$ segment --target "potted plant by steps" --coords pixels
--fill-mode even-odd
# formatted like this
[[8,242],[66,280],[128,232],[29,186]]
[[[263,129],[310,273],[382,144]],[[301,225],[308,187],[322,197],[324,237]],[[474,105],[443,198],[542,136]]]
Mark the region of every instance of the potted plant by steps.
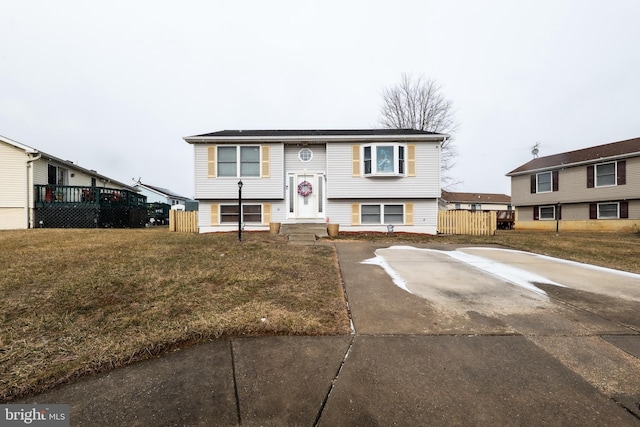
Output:
[[339,224],[335,223],[327,223],[327,232],[330,237],[333,237],[338,236],[339,232]]
[[277,222],[270,222],[269,225],[271,234],[277,234],[281,231],[280,230],[281,223]]

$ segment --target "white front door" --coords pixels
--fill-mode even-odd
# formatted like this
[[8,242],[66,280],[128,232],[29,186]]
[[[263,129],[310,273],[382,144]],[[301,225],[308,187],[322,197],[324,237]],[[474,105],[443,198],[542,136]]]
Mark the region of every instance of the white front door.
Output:
[[292,172],[287,175],[288,197],[288,218],[295,219],[317,219],[324,218],[325,193],[324,189],[325,183],[325,175],[321,172]]

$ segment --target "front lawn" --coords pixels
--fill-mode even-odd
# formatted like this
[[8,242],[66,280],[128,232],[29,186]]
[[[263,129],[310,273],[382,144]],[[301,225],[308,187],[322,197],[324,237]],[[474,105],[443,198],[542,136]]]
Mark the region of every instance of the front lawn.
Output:
[[69,379],[133,362],[172,349],[223,336],[286,334],[322,335],[349,333],[349,324],[335,251],[332,246],[307,247],[287,245],[283,237],[264,233],[244,233],[241,244],[234,232],[203,235],[171,233],[165,228],[133,230],[99,229],[43,229],[0,232],[0,296],[0,401],[7,401],[15,395],[38,391]]

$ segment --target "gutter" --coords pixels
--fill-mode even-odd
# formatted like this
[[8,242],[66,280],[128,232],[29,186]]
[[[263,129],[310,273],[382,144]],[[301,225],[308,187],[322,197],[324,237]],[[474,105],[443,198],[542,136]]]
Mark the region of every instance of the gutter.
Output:
[[27,228],[31,228],[30,219],[30,211],[31,207],[30,194],[32,194],[32,189],[30,183],[30,179],[34,173],[30,173],[30,168],[32,172],[32,163],[38,160],[42,157],[42,153],[36,151],[28,154],[33,154],[37,153],[36,157],[29,158],[26,162],[26,196],[27,204],[26,208],[27,224]]
[[238,136],[212,137],[182,137],[186,142],[191,144],[204,143],[214,143],[263,142],[280,142],[284,143],[289,142],[339,142],[374,141],[387,142],[410,141],[442,141],[442,144],[449,139],[450,135],[445,134],[431,135],[402,135],[363,135],[359,136],[347,135],[298,136],[250,136],[246,137]]

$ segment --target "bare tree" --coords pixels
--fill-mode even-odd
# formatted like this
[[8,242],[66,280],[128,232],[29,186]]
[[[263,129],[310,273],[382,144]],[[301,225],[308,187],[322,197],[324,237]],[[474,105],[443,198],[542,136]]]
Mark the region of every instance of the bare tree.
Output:
[[453,102],[442,94],[440,85],[433,79],[422,76],[414,78],[410,75],[402,74],[400,83],[394,86],[384,88],[382,92],[383,100],[380,123],[384,128],[405,129],[411,129],[448,134],[452,136],[442,144],[441,157],[441,178],[443,187],[453,184],[453,179],[450,175],[450,171],[458,154],[457,148],[452,144],[453,135],[459,126],[454,117]]

